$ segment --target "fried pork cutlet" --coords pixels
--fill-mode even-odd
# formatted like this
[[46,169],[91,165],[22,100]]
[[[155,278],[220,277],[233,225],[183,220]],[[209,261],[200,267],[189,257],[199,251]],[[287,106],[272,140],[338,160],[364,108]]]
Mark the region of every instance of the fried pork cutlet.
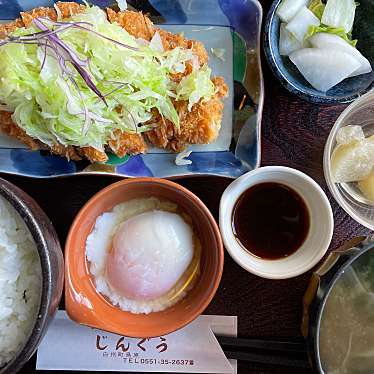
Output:
[[222,77],[217,77],[212,80],[215,85],[216,91],[212,99],[205,101],[203,100],[192,106],[191,111],[188,111],[188,103],[185,101],[174,102],[180,119],[180,129],[178,130],[171,121],[163,119],[158,113],[150,120],[150,124],[152,124],[153,130],[146,132],[145,135],[150,142],[158,147],[168,149],[175,152],[182,152],[188,144],[205,144],[210,143],[216,139],[220,130],[223,107],[223,103],[220,99],[227,95],[228,89]]
[[77,161],[82,159],[79,154],[78,152],[78,148],[71,146],[66,146],[59,144],[54,144],[50,149],[53,154],[59,155],[68,158],[66,159]]
[[109,141],[109,145],[111,149],[117,156],[122,157],[127,154],[131,154],[144,153],[147,148],[145,141],[141,134],[137,133],[125,133],[117,130],[114,134],[115,139]]
[[178,130],[173,123],[168,120],[161,118],[161,116],[156,117],[156,123],[153,130],[146,132],[145,135],[150,142],[158,147],[167,149],[176,152],[180,152],[184,150],[188,144],[207,144],[213,141],[217,138],[220,129],[223,106],[222,102],[217,97],[193,106],[191,111],[188,111],[188,103],[184,101],[175,103],[180,119],[180,129]]
[[[178,129],[169,121],[161,116],[155,108],[153,112],[153,117],[148,123],[153,129],[144,133],[125,133],[117,130],[113,133],[113,138],[108,140],[108,146],[117,156],[122,157],[127,154],[145,153],[147,149],[145,138],[155,146],[177,152],[182,151],[189,144],[205,144],[214,141],[217,137],[220,129],[223,107],[221,98],[227,96],[228,88],[221,76],[211,79],[215,86],[215,95],[209,100],[201,100],[188,111],[188,101],[175,101],[174,104],[180,119],[180,128]],[[109,21],[118,24],[135,37],[150,41],[157,30],[160,35],[165,50],[170,50],[178,47],[192,50],[200,66],[202,66],[208,62],[208,54],[201,42],[186,39],[180,34],[174,34],[155,27],[148,17],[140,12],[126,11],[118,13],[111,9],[107,9],[107,16]],[[36,17],[43,17],[57,20],[56,9],[44,7],[21,13],[21,18],[10,23],[0,25],[0,38],[4,38],[19,27],[29,26]],[[103,152],[90,147],[81,148],[72,146],[67,147],[60,144],[56,144],[51,147],[51,152],[74,160],[85,158],[92,162],[103,162],[107,161],[107,155]],[[11,113],[0,111],[0,127],[4,133],[17,138],[32,149],[46,148],[45,145],[29,136],[11,120]],[[58,2],[56,6],[64,19],[85,10],[85,6],[72,2]],[[192,64],[188,62],[184,73],[173,74],[172,79],[177,83],[192,71]]]
[[80,148],[74,147],[78,149],[78,153],[83,157],[87,159],[91,162],[105,162],[109,159],[105,152],[100,151],[92,147],[86,147]]
[[153,37],[155,30],[153,24],[150,19],[140,12],[129,11],[119,12],[118,13],[108,7],[106,10],[107,12],[108,20],[112,23],[116,23],[123,27],[126,31],[132,35],[137,38],[141,38],[148,41]]
[[10,112],[0,111],[0,127],[3,132],[8,135],[16,138],[25,144],[33,150],[38,150],[41,146],[39,141],[35,140],[26,134],[26,132],[15,124],[12,120]]
[[24,24],[20,18],[17,18],[16,20],[10,23],[4,24],[0,24],[0,39],[4,39],[7,35],[19,28],[24,27]]

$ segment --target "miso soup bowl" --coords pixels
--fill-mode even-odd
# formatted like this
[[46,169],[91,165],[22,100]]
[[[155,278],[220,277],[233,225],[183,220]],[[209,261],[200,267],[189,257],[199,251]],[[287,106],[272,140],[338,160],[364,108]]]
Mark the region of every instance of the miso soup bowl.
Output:
[[[374,261],[374,237],[357,237],[352,239],[339,248],[329,253],[329,254],[320,266],[313,273],[303,299],[303,315],[301,328],[302,333],[306,340],[309,359],[317,373],[325,374],[329,373],[328,363],[324,361],[324,354],[321,342],[322,336],[327,337],[328,341],[331,342],[333,349],[337,351],[337,345],[335,339],[343,339],[344,342],[355,330],[347,326],[341,327],[338,332],[335,326],[325,323],[325,329],[327,325],[330,331],[323,331],[323,321],[327,314],[325,314],[329,300],[334,294],[337,285],[345,288],[347,292],[353,292],[354,287],[362,281],[362,275],[367,272],[373,271]],[[360,296],[360,305],[365,302],[372,303],[372,297],[368,291]],[[336,310],[332,318],[337,321],[342,318],[345,311]],[[374,350],[373,342],[366,342],[366,349]],[[366,371],[356,371],[362,373],[374,373],[374,364],[372,367]],[[354,268],[357,277],[351,278],[348,276]],[[334,372],[340,372],[338,368],[334,368]],[[365,301],[365,293],[368,297]],[[338,352],[333,352],[335,356]]]
[[[220,227],[226,249],[234,260],[242,267],[248,271],[263,278],[276,279],[284,279],[297,276],[309,270],[319,262],[325,254],[331,242],[334,227],[332,210],[327,197],[319,185],[309,176],[295,169],[281,166],[268,166],[256,169],[243,175],[230,184],[223,194],[220,203]],[[244,248],[235,237],[232,222],[233,211],[237,201],[244,192],[251,187],[264,182],[273,182],[285,185],[298,193],[304,201],[309,212],[310,224],[307,236],[300,248],[287,257],[276,259],[264,259],[251,254],[251,248]]]
[[[72,224],[67,240],[65,250],[66,277],[65,284],[65,302],[66,310],[71,319],[79,323],[126,336],[143,338],[161,336],[177,330],[191,322],[203,312],[214,296],[221,280],[224,258],[223,246],[218,226],[208,209],[197,196],[183,187],[171,181],[153,178],[140,178],[117,182],[107,187],[92,197],[80,211]],[[199,275],[192,289],[188,291],[185,297],[172,306],[160,312],[153,312],[149,314],[135,314],[124,311],[113,305],[96,290],[94,281],[89,272],[89,264],[86,258],[86,240],[93,228],[97,218],[105,212],[111,211],[118,204],[134,199],[154,197],[175,203],[184,212],[192,218],[193,228],[200,241],[202,246]]]

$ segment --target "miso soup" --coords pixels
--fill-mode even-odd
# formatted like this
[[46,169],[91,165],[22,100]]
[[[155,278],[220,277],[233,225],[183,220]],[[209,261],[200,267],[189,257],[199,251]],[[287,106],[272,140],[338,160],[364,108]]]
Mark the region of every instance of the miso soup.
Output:
[[321,321],[319,341],[319,349],[322,366],[326,374],[374,374],[374,249],[360,256],[353,264],[346,269],[331,291],[324,308]]

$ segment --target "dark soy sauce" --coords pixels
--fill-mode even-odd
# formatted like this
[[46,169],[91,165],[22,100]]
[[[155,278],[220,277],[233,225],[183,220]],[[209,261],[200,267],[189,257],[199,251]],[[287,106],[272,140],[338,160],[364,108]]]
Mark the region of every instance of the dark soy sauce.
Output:
[[297,251],[301,246],[307,237],[310,225],[310,221],[308,209],[302,197],[296,192],[287,186],[279,183],[265,182],[253,186],[244,192],[239,198],[234,208],[232,220],[233,231],[239,243],[248,251],[259,258],[268,259],[278,259],[286,257]]

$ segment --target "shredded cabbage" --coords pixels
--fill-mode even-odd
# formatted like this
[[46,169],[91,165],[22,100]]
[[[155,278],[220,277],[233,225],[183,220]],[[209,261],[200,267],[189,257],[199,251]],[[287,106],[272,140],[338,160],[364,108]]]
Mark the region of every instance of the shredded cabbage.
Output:
[[211,48],[211,53],[216,57],[222,61],[225,62],[225,56],[226,50],[223,48]]
[[192,73],[182,79],[178,85],[176,89],[177,96],[177,100],[189,100],[188,109],[190,111],[193,105],[203,98],[208,100],[214,93],[214,85],[210,78],[211,74],[211,69],[204,65],[201,69],[193,71]]
[[[45,51],[45,47],[34,44],[18,44],[8,43],[0,46],[0,104],[6,107],[13,112],[12,119],[29,135],[49,145],[57,143],[82,147],[91,146],[102,151],[115,130],[130,132],[141,132],[149,129],[144,123],[152,118],[152,108],[157,108],[161,115],[178,127],[180,122],[172,100],[189,100],[189,109],[202,98],[210,98],[214,93],[214,86],[210,79],[210,69],[193,63],[193,72],[176,85],[169,74],[184,72],[186,62],[195,60],[192,51],[176,48],[170,51],[163,51],[158,34],[153,40],[151,44],[143,40],[139,41],[118,25],[109,22],[104,11],[97,7],[88,7],[85,12],[64,20],[64,22],[89,22],[91,29],[110,38],[137,49],[127,49],[88,31],[72,27],[59,33],[58,37],[73,50],[79,58],[89,59],[88,70],[98,90],[104,95],[107,105],[90,89],[80,75],[71,66],[71,71],[77,84],[76,88],[61,71],[59,63],[54,55]],[[40,31],[33,25],[28,28],[17,29],[11,36],[27,35]],[[88,113],[89,125],[85,130],[85,113]]]
[[343,28],[336,28],[323,25],[319,25],[321,26],[310,26],[306,35],[305,39],[307,39],[314,35],[318,33],[327,33],[336,35],[340,37],[346,41],[348,43],[354,47],[356,46],[357,42],[357,40],[352,40],[349,33],[348,35]]
[[116,0],[117,3],[119,8],[121,11],[125,11],[127,8],[127,1],[125,0]]
[[178,166],[182,166],[191,165],[192,163],[192,161],[187,158],[191,155],[192,151],[187,149],[183,151],[179,153],[178,153],[175,159],[175,164]]

